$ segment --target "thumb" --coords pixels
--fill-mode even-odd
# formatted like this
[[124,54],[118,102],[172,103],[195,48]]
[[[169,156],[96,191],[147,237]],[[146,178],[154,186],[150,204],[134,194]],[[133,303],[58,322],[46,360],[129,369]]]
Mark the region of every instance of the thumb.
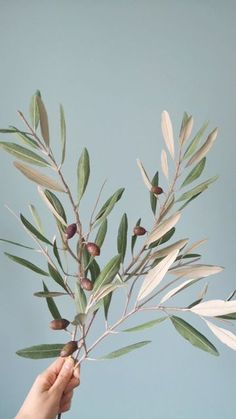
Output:
[[73,358],[69,357],[65,360],[65,361],[58,375],[56,380],[53,385],[51,389],[54,390],[61,392],[61,395],[68,384],[72,376],[73,372],[74,362]]

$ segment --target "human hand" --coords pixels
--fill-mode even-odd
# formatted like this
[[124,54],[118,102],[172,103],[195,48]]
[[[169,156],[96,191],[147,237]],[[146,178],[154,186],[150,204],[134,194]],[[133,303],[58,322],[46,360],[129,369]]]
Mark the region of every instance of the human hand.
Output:
[[55,419],[57,414],[67,411],[70,409],[74,388],[80,384],[80,371],[78,366],[74,371],[74,360],[69,357],[67,358],[58,358],[41,374],[37,377],[31,389],[15,419]]

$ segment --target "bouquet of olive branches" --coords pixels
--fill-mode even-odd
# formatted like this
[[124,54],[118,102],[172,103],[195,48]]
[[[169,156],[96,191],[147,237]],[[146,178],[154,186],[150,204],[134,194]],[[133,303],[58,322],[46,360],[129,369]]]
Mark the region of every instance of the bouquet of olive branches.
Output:
[[[112,334],[119,332],[119,327],[128,319],[140,312],[152,312],[159,315],[151,320],[120,331],[134,333],[155,326],[164,321],[169,320],[180,335],[193,345],[213,355],[219,355],[218,350],[203,334],[182,318],[186,312],[199,316],[217,338],[232,349],[236,350],[236,335],[216,323],[223,322],[228,324],[232,319],[236,319],[236,302],[233,298],[235,291],[225,300],[206,300],[207,283],[195,300],[182,307],[172,306],[170,302],[175,296],[204,278],[222,271],[222,267],[197,263],[202,255],[193,252],[204,243],[205,239],[190,244],[186,238],[173,242],[177,224],[185,207],[202,193],[216,180],[217,176],[208,179],[193,187],[188,186],[200,177],[206,164],[206,156],[216,139],[218,130],[214,129],[202,140],[208,127],[206,122],[192,137],[193,125],[193,117],[184,112],[178,140],[174,142],[172,123],[168,112],[164,111],[161,116],[161,125],[165,146],[161,153],[161,177],[157,171],[151,179],[141,161],[137,158],[137,164],[149,196],[154,223],[149,227],[139,218],[135,225],[128,229],[128,219],[125,212],[122,216],[118,229],[116,254],[102,267],[99,263],[99,255],[105,239],[110,213],[122,196],[124,189],[120,188],[114,193],[100,207],[100,202],[104,183],[99,192],[87,226],[81,218],[80,205],[88,184],[90,172],[90,161],[87,149],[83,149],[79,158],[77,169],[77,197],[73,196],[62,169],[66,154],[66,125],[63,107],[60,106],[61,161],[57,163],[50,144],[48,116],[39,91],[31,98],[29,119],[19,112],[24,128],[20,129],[11,126],[7,129],[0,129],[1,133],[18,139],[21,143],[7,142],[0,142],[0,147],[18,159],[13,164],[25,177],[38,185],[38,193],[55,219],[55,235],[51,239],[45,234],[39,214],[35,206],[30,204],[33,223],[27,219],[25,215],[13,213],[35,244],[34,248],[4,238],[0,240],[24,248],[29,252],[36,251],[42,253],[48,268],[40,267],[28,260],[11,253],[5,253],[8,258],[39,275],[44,276],[43,289],[33,295],[45,299],[53,319],[50,324],[52,330],[65,330],[66,342],[53,344],[42,344],[18,350],[17,355],[24,357],[34,359],[73,355],[78,365],[87,360],[100,360],[116,358],[146,345],[151,341],[139,341],[123,347],[103,356],[94,358],[93,352],[100,342]],[[112,295],[120,289],[124,290],[124,301],[119,302],[124,313],[111,325],[108,316],[112,306]],[[88,345],[89,332],[100,310],[104,317],[104,331],[95,341]],[[55,301],[60,301],[60,296],[67,295],[74,307],[74,317],[68,320],[64,318]],[[73,213],[73,220],[69,220],[62,203],[65,198],[69,200]],[[53,173],[52,177],[44,174],[33,166],[49,167]],[[130,260],[127,261],[127,247],[130,243]],[[171,180],[169,174],[170,164],[174,174]],[[186,170],[188,171],[179,184],[180,179]],[[171,240],[171,244],[165,244]]]

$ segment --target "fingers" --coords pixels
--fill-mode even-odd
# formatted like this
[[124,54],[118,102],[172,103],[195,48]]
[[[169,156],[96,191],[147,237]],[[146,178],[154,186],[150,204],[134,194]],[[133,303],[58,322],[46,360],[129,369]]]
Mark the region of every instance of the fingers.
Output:
[[69,392],[62,397],[60,405],[60,413],[65,412],[69,410],[71,406],[71,403],[73,395],[73,391],[71,391]]
[[63,394],[66,394],[70,392],[76,388],[80,384],[80,380],[78,378],[74,377],[71,378],[71,379],[64,390]]
[[70,381],[73,374],[74,362],[74,361],[72,358],[68,357],[63,364],[61,369],[51,389],[53,392],[54,390],[59,392],[62,394]]

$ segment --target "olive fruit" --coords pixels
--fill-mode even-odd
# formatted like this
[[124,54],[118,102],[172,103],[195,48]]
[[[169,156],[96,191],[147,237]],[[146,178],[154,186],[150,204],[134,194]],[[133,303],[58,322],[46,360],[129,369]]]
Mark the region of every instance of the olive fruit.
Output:
[[70,239],[76,234],[77,230],[77,226],[74,222],[73,224],[71,224],[67,227],[65,231],[66,237],[68,239]]
[[163,193],[163,189],[161,187],[157,186],[152,186],[151,191],[153,194],[159,195]]
[[93,282],[89,279],[85,277],[84,277],[80,279],[80,284],[82,288],[88,291],[91,291],[93,288]]
[[146,229],[143,227],[139,226],[135,226],[133,230],[134,235],[139,236],[141,236],[145,234],[146,233]]
[[66,357],[70,355],[75,352],[78,348],[78,344],[77,343],[79,342],[75,341],[69,341],[69,342],[65,344],[60,353],[61,358],[62,357]]
[[88,251],[90,255],[95,256],[99,256],[100,254],[100,250],[99,246],[95,243],[91,242],[87,242],[86,245],[87,251]]
[[71,323],[66,319],[55,319],[50,322],[49,327],[54,330],[62,330],[67,328],[67,326]]

